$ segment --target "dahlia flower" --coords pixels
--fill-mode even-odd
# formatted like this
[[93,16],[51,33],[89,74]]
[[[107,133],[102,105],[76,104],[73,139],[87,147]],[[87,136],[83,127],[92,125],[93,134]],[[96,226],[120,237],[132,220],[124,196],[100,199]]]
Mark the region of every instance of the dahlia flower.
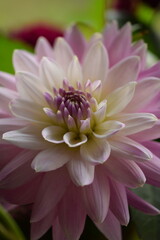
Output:
[[1,114],[0,127],[2,136],[0,153],[2,157],[1,164],[0,180],[1,191],[6,200],[13,204],[32,204],[31,227],[31,240],[39,239],[52,225],[54,240],[78,240],[84,228],[86,214],[90,217],[101,232],[110,240],[121,240],[121,225],[127,225],[129,221],[129,211],[128,206],[130,205],[148,214],[159,214],[159,210],[136,195],[131,189],[143,186],[145,182],[160,187],[160,159],[159,142],[152,141],[160,136],[160,124],[159,117],[160,104],[158,100],[160,96],[160,62],[149,68],[146,63],[147,46],[143,41],[131,43],[131,24],[126,24],[123,28],[119,29],[115,21],[107,26],[102,34],[96,33],[88,42],[75,26],[67,31],[64,38],[58,38],[52,48],[44,38],[40,38],[37,43],[34,54],[20,50],[15,51],[13,57],[13,63],[15,70],[15,75],[0,73],[0,84]]

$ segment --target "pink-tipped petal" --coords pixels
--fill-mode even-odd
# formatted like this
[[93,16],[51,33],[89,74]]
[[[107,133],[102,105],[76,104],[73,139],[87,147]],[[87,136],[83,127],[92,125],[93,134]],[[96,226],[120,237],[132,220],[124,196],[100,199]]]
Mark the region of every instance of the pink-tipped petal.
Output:
[[106,217],[108,211],[110,198],[110,190],[108,180],[106,176],[104,175],[103,171],[96,171],[93,183],[83,188],[83,195],[87,213],[94,222],[99,223],[104,221]]
[[37,42],[35,47],[35,51],[37,56],[37,58],[39,61],[43,58],[41,57],[47,56],[45,57],[53,58],[53,50],[50,44],[47,40],[46,38],[42,37],[40,37]]
[[16,85],[15,76],[4,72],[0,72],[0,84],[5,87],[12,90],[16,90]]
[[100,224],[96,224],[96,225],[101,232],[102,232],[107,239],[112,240],[121,240],[122,238],[121,233],[121,229],[119,221],[117,219],[111,211],[109,210],[106,218],[104,222]]
[[71,185],[65,195],[60,204],[59,209],[59,221],[64,232],[66,236],[66,239],[73,240],[79,240],[79,239],[84,227],[86,215],[85,209],[83,205],[80,192],[78,188],[77,188],[73,185]]
[[153,206],[149,203],[144,200],[132,192],[133,191],[127,190],[127,195],[129,204],[135,208],[136,208],[143,212],[147,214],[154,215],[160,214],[160,210],[159,210],[155,207]]

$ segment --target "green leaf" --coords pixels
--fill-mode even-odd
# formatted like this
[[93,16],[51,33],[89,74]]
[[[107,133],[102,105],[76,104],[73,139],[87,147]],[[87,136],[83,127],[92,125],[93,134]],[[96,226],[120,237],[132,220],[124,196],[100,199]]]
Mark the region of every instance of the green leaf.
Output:
[[25,239],[21,231],[13,219],[9,214],[9,213],[6,212],[2,206],[0,206],[0,239],[3,240],[25,240]]
[[10,73],[14,73],[12,62],[12,58],[13,52],[15,49],[25,49],[31,51],[32,49],[28,46],[20,42],[9,39],[3,36],[0,36],[0,71],[2,71]]
[[[158,240],[160,235],[160,215],[156,216],[151,216],[144,214],[141,212],[132,208],[131,211],[131,216],[134,223],[136,227],[138,233],[142,240]],[[155,206],[160,209],[160,189],[146,184],[143,188],[141,188],[134,190],[134,192],[145,200],[149,202]]]

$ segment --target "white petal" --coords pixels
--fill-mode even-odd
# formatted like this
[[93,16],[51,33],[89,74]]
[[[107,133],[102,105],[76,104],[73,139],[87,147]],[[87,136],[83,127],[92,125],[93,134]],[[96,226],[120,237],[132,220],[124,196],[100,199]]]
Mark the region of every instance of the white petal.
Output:
[[121,137],[115,139],[112,141],[110,141],[110,143],[112,146],[112,150],[116,152],[118,155],[123,157],[123,158],[140,161],[148,160],[152,159],[153,155],[152,155],[151,151],[150,151],[142,145],[137,142],[136,142],[129,138],[120,136]]
[[83,79],[81,66],[79,62],[77,57],[75,56],[74,55],[73,59],[68,68],[68,80],[71,86],[76,87],[78,82],[81,83]]
[[120,112],[125,108],[132,99],[133,98],[136,84],[135,82],[131,82],[119,88],[114,91],[107,97],[108,103],[107,112],[107,116],[111,116]]
[[6,111],[9,112],[10,112],[9,105],[10,101],[16,98],[17,98],[17,93],[15,91],[2,87],[0,87],[0,108],[6,112]]
[[54,48],[54,56],[57,62],[62,66],[63,66],[64,72],[67,73],[67,70],[69,65],[72,60],[74,55],[72,50],[68,43],[66,42],[64,38],[59,37],[55,43]]
[[49,123],[49,118],[47,116],[44,112],[43,110],[43,106],[42,106],[37,103],[28,101],[21,99],[16,99],[10,103],[10,107],[12,112],[14,115],[26,120],[29,120],[33,122],[37,122],[47,124],[48,121]]
[[91,138],[89,141],[81,146],[80,151],[82,158],[86,160],[87,161],[91,162],[93,164],[100,164],[106,161],[108,158],[110,154],[110,147],[109,143],[105,140],[98,139],[94,138]]
[[42,37],[40,37],[37,41],[35,48],[36,55],[38,59],[38,60],[42,60],[40,59],[45,56],[51,58],[53,58],[53,50],[50,44],[47,40],[46,38]]
[[75,153],[73,152],[71,156],[71,160],[68,162],[67,167],[71,178],[74,183],[79,186],[83,186],[88,185],[92,183],[94,178],[94,166],[89,163],[88,163],[85,161],[83,159],[79,154],[80,153]]
[[35,58],[32,54],[22,50],[15,50],[13,56],[13,61],[14,67],[16,71],[24,71],[32,73],[35,75],[38,75],[38,63]]
[[106,176],[101,172],[100,171],[97,173],[95,173],[95,177],[93,183],[83,188],[83,194],[87,211],[87,213],[93,221],[98,222],[103,222],[106,217],[108,211],[110,196],[110,190],[108,180]]
[[152,77],[153,78],[149,78],[139,81],[136,87],[133,99],[132,100],[125,110],[128,112],[139,112],[139,110],[144,109],[156,95],[156,94],[160,92],[160,79]]
[[41,129],[37,128],[34,126],[29,126],[18,130],[7,132],[3,134],[3,139],[4,139],[20,147],[30,149],[35,149],[35,150],[39,149],[43,149],[47,147],[48,146],[45,141],[41,136],[40,133],[41,133]]
[[89,78],[92,81],[99,80],[104,81],[105,78],[108,70],[108,56],[106,50],[104,46],[101,42],[96,43],[92,45],[91,46],[86,55],[84,59],[83,64],[84,79],[86,82]]
[[16,78],[17,82],[16,81],[17,88],[21,98],[24,99],[28,100],[28,101],[32,100],[37,103],[40,103],[45,104],[45,100],[43,94],[46,90],[46,88],[40,85],[39,80],[36,76],[30,73],[26,72],[19,72],[16,74]]
[[57,126],[51,126],[44,128],[42,131],[42,135],[44,138],[46,140],[53,143],[60,143],[64,142],[63,137],[64,133],[65,135],[66,130],[64,128]]
[[122,122],[111,120],[110,121],[106,121],[101,123],[94,128],[93,135],[98,138],[105,138],[110,136],[123,129],[125,126]]
[[152,114],[148,113],[132,113],[130,114],[122,114],[122,115],[117,117],[119,121],[123,122],[125,124],[125,128],[119,133],[123,135],[129,135],[134,134],[138,132],[140,132],[144,130],[149,129],[153,127],[157,120],[156,116]]
[[45,57],[43,57],[40,64],[40,80],[45,87],[49,90],[52,91],[53,87],[54,87],[58,88],[62,86],[62,83],[64,78],[64,74],[61,68],[57,64]]
[[136,81],[138,75],[139,65],[139,58],[135,56],[131,57],[129,57],[124,59],[124,60],[119,62],[118,64],[114,65],[108,73],[107,77],[103,84],[103,91],[102,96],[105,97],[106,97],[108,93],[112,93],[111,92],[127,83]]
[[12,90],[16,90],[16,84],[15,77],[14,75],[3,72],[0,72],[0,84],[5,87]]
[[52,148],[47,149],[43,151],[38,154],[37,155],[34,159],[31,166],[32,166],[33,170],[34,168],[36,172],[46,172],[54,170],[61,167],[66,163],[69,161],[70,157],[69,153],[67,151],[67,147],[66,147],[63,145],[61,145],[61,146],[56,144],[52,146]]
[[94,118],[94,119],[97,124],[101,122],[105,119],[106,116],[107,104],[106,100],[102,101],[98,106],[97,112],[96,110],[93,114]]
[[66,144],[70,147],[76,147],[81,145],[87,142],[87,138],[86,135],[82,134],[80,134],[78,135],[77,133],[73,132],[66,132],[68,133],[64,134],[63,139]]

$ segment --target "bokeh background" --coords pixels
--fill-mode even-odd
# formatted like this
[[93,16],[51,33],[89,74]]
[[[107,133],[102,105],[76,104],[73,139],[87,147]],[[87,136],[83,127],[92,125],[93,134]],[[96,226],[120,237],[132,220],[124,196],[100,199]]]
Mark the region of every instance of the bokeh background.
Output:
[[[160,0],[70,0],[0,0],[0,71],[5,71],[13,74],[12,57],[13,49],[26,49],[33,52],[35,43],[38,37],[42,35],[46,37],[53,45],[55,37],[63,35],[66,28],[76,23],[88,39],[94,31],[102,31],[106,23],[116,19],[120,26],[129,21],[133,24],[133,41],[143,38],[147,42],[149,50],[149,64],[152,64],[160,58]],[[29,230],[30,226],[29,222],[30,206],[26,206],[12,209],[9,216],[3,209],[0,208],[0,240],[29,240]],[[154,217],[145,215],[136,210],[131,209],[131,221],[128,227],[123,227],[123,240],[159,240],[160,232],[160,216]],[[146,185],[143,188],[136,190],[137,194],[153,204],[160,209],[160,189]],[[105,240],[104,236],[96,229],[89,219],[87,218],[85,230],[80,240]],[[43,240],[51,240],[51,230],[40,239]]]

